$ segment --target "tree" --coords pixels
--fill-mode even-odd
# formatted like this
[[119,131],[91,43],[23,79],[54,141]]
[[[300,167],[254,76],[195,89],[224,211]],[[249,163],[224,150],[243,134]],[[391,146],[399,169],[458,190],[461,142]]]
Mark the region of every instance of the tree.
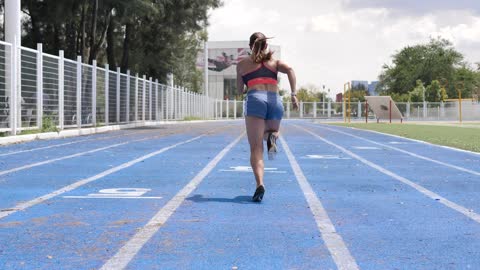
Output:
[[22,9],[25,14],[24,19],[24,35],[22,42],[24,46],[35,48],[37,43],[43,43],[44,52],[52,54],[57,54],[59,50],[64,49],[66,58],[75,59],[79,54],[85,62],[91,63],[96,59],[99,65],[108,63],[113,71],[119,66],[124,73],[128,68],[133,73],[147,74],[152,77],[159,78],[161,82],[165,82],[167,73],[173,72],[176,83],[189,86],[191,90],[199,90],[202,83],[202,77],[195,65],[197,53],[202,42],[208,38],[204,30],[208,24],[207,10],[221,6],[220,0],[165,0],[161,1],[151,0],[64,0],[60,1],[50,0],[22,0]]
[[[380,76],[379,89],[386,94],[394,93],[401,94],[410,92],[416,85],[416,81],[419,80],[429,85],[434,80],[438,80],[444,78],[453,83],[456,68],[462,64],[463,59],[463,55],[456,51],[448,40],[439,39],[431,39],[429,43],[420,45],[406,47],[399,52],[393,55],[392,65],[384,65],[383,70]],[[454,89],[451,86],[450,90]]]
[[426,87],[425,91],[425,95],[426,101],[433,102],[438,102],[442,101],[442,96],[441,87],[439,81],[435,80],[434,79],[430,85]]
[[424,100],[424,95],[426,90],[422,81],[417,79],[415,88],[411,91],[409,93],[409,101],[412,102],[423,102]]

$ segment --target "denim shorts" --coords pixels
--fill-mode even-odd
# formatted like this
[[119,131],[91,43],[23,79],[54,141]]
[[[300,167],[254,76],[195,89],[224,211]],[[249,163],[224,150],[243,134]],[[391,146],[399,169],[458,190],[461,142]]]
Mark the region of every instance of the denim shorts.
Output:
[[277,92],[257,90],[250,90],[247,94],[244,107],[244,116],[249,116],[258,117],[267,120],[281,120],[283,116],[284,109],[281,97]]

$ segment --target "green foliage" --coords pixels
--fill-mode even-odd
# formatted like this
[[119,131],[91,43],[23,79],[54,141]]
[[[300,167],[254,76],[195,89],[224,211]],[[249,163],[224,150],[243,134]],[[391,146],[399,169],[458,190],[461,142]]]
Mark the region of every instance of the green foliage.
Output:
[[462,64],[463,59],[463,55],[456,51],[448,40],[442,39],[431,39],[429,43],[404,48],[393,56],[392,65],[384,65],[383,71],[379,77],[380,81],[378,86],[381,91],[388,94],[393,93],[404,94],[409,92],[416,87],[416,81],[420,80],[428,85],[434,80],[446,79],[453,83],[456,68]]
[[439,81],[435,80],[433,80],[431,84],[426,88],[425,95],[426,101],[433,102],[440,102],[441,100],[441,89]]
[[57,132],[59,131],[55,123],[50,117],[46,116],[45,115],[42,119],[42,125],[41,132]]
[[208,23],[207,10],[221,6],[220,0],[201,0],[197,1],[181,0],[165,0],[161,1],[147,0],[42,0],[22,0],[22,9],[26,15],[24,19],[24,35],[22,42],[25,46],[35,48],[37,43],[43,43],[44,51],[51,54],[57,54],[59,50],[65,50],[65,58],[76,59],[77,54],[82,56],[83,61],[91,63],[95,59],[99,65],[108,63],[111,69],[115,70],[118,65],[124,73],[129,68],[132,73],[146,74],[165,82],[167,73],[173,72],[176,83],[198,91],[202,82],[202,77],[196,69],[195,65],[197,53],[202,41],[207,40],[207,33],[203,32]]
[[405,94],[391,93],[390,95],[393,101],[394,100],[396,102],[409,102],[410,100],[410,96],[409,94]]
[[[352,89],[351,94],[349,90],[348,92],[347,90],[346,95],[347,98],[350,94],[350,102],[355,102],[359,101],[364,102],[365,100],[365,96],[369,95],[368,94],[367,91],[363,90],[353,90]],[[365,87],[360,87],[360,89],[363,88]]]
[[408,93],[409,95],[409,101],[412,102],[423,102],[423,97],[426,90],[422,81],[421,80],[417,80],[416,83],[416,85],[414,89]]
[[449,88],[448,96],[452,98],[458,98],[458,88],[464,88],[461,89],[462,93],[462,97],[471,97],[480,87],[480,72],[474,70],[466,65],[463,65],[455,71],[454,78],[455,86],[454,84],[455,90],[453,87]]

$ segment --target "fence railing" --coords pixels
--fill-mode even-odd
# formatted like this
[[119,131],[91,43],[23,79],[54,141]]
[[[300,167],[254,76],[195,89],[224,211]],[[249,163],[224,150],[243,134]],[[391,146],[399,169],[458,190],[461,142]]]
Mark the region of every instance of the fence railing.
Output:
[[[41,129],[43,123],[47,121],[60,129],[89,127],[109,125],[118,125],[138,122],[180,120],[190,117],[201,119],[234,119],[243,117],[244,101],[216,100],[180,87],[164,85],[145,75],[121,73],[119,67],[113,72],[108,65],[99,68],[95,61],[92,65],[84,64],[79,56],[76,60],[66,59],[62,50],[58,56],[43,53],[41,43],[35,50],[0,41],[0,132],[9,132],[14,135],[23,130]],[[455,101],[442,103],[396,103],[406,120],[460,120],[460,105]],[[345,110],[343,103],[327,102],[300,102],[298,110],[293,110],[291,103],[284,103],[285,118],[308,118],[343,119]],[[480,120],[480,103],[471,101],[462,101],[462,120]],[[351,118],[365,118],[365,103],[350,103]],[[375,117],[371,111],[369,117]]]
[[15,134],[23,130],[36,129],[41,129],[44,122],[48,121],[60,129],[126,124],[135,122],[154,121],[182,120],[188,117],[203,119],[213,119],[216,100],[177,86],[169,86],[162,84],[150,77],[136,75],[121,73],[119,67],[113,72],[108,65],[99,68],[95,61],[92,65],[84,64],[80,57],[74,60],[64,58],[64,54],[61,50],[58,56],[43,53],[41,43],[35,50],[0,41],[0,132],[8,132]]
[[[459,102],[450,101],[435,103],[426,102],[412,103],[396,103],[403,116],[403,120],[420,121],[456,121],[460,119],[460,109]],[[344,104],[340,102],[299,102],[299,110],[293,110],[293,105],[289,102],[284,102],[284,118],[288,119],[295,118],[330,119],[344,119]],[[216,100],[214,108],[214,119],[230,119],[243,118],[244,101],[226,100]],[[462,101],[462,120],[469,121],[480,121],[480,103],[469,101]],[[365,109],[365,103],[356,102],[350,104],[351,115],[351,119],[364,119],[366,115]],[[369,109],[369,118],[374,119],[376,118],[373,112]]]

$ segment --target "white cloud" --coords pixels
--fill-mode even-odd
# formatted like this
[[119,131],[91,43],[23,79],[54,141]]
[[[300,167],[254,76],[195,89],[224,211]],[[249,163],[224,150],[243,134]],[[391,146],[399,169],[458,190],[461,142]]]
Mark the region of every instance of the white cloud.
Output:
[[[446,4],[440,4],[441,8],[428,10],[428,4],[433,7],[435,3],[428,1],[419,5],[417,12],[405,12],[405,10],[414,10],[416,1],[407,1],[411,5],[407,7],[402,6],[402,13],[395,9],[399,1],[393,2],[374,0],[366,1],[371,3],[360,8],[352,8],[352,4],[359,6],[360,0],[352,0],[349,6],[345,7],[345,2],[321,0],[305,0],[301,5],[297,2],[268,0],[225,0],[225,6],[212,12],[210,32],[210,40],[246,40],[252,32],[260,31],[275,38],[272,42],[282,47],[282,58],[296,69],[299,86],[312,83],[318,85],[326,84],[334,92],[341,91],[344,82],[355,79],[368,80],[376,80],[384,63],[389,63],[393,54],[405,46],[428,42],[429,38],[439,36],[451,40],[458,50],[465,54],[467,62],[480,62],[480,15],[473,10],[448,9]],[[288,88],[288,82],[285,77],[282,81],[282,87]],[[466,7],[466,1],[458,0],[463,3],[462,7]]]

